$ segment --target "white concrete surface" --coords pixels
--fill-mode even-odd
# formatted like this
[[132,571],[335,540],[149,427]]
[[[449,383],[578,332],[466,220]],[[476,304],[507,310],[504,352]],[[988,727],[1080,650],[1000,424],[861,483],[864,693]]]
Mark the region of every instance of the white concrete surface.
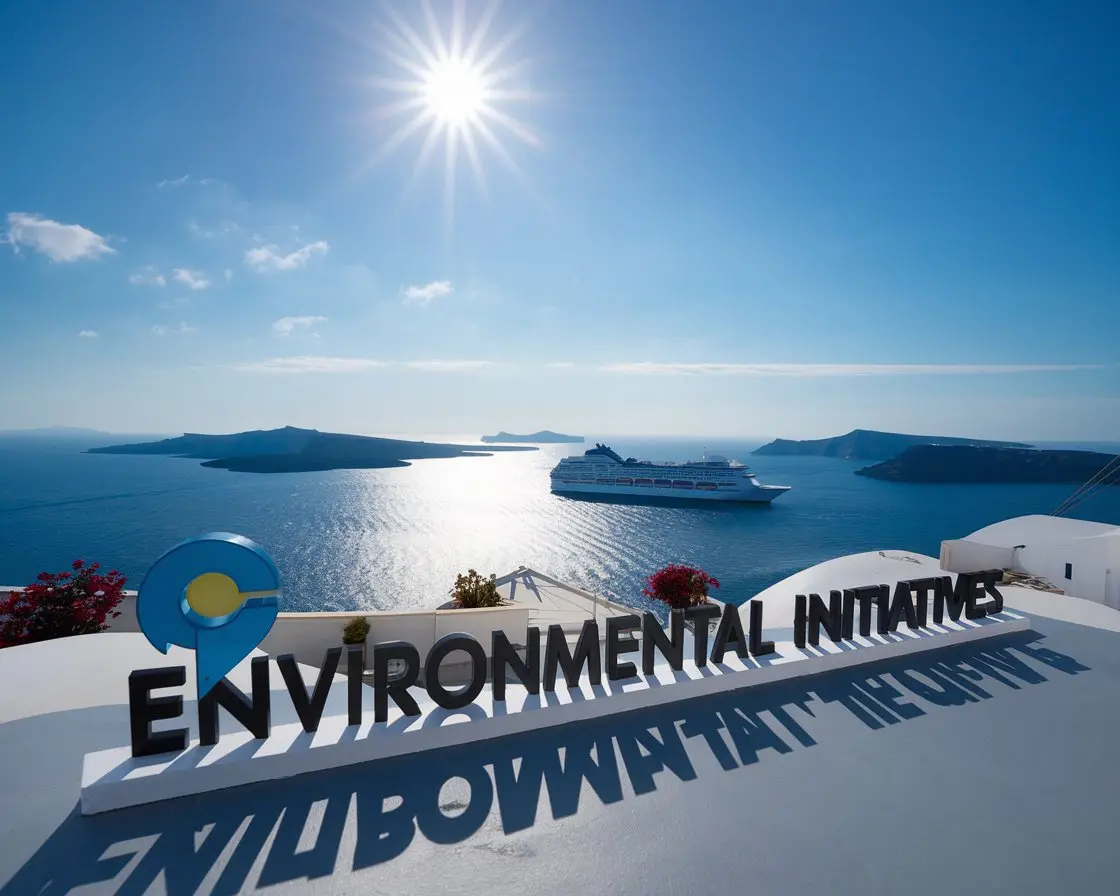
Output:
[[[508,685],[505,701],[495,701],[488,685],[474,704],[454,712],[437,707],[422,689],[412,689],[422,714],[408,718],[391,702],[388,722],[375,724],[368,700],[365,720],[357,728],[349,726],[344,709],[324,717],[318,731],[308,735],[297,722],[274,725],[269,739],[258,741],[227,723],[227,733],[213,747],[201,747],[195,739],[184,753],[133,759],[127,745],[86,755],[82,772],[81,811],[87,815],[260,781],[287,778],[309,772],[485,740],[758,685],[797,678],[1027,630],[1030,620],[1018,614],[1009,614],[912,630],[902,626],[895,635],[865,637],[840,645],[822,640],[819,648],[797,649],[790,641],[777,642],[775,655],[743,661],[732,652],[721,665],[710,664],[701,669],[689,660],[677,673],[662,660],[650,676],[644,676],[592,686],[586,676],[570,691],[558,680],[555,692],[530,695],[522,685]],[[331,696],[345,699],[345,682],[337,681]]]

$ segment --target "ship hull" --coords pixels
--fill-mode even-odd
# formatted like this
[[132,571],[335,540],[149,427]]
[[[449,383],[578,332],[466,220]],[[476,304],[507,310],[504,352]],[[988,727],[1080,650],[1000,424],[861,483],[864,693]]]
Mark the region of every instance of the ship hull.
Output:
[[783,486],[752,486],[743,488],[708,491],[690,489],[637,486],[624,486],[589,483],[563,483],[553,482],[552,493],[563,496],[590,499],[602,498],[609,500],[664,500],[692,503],[735,503],[768,504],[790,488]]

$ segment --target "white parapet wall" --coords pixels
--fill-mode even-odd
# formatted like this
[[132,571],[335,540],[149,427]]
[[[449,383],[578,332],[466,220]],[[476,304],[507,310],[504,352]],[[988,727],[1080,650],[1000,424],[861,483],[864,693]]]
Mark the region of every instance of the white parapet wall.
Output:
[[1013,548],[987,544],[961,539],[941,541],[940,564],[941,569],[955,573],[971,573],[994,569],[1010,569],[1013,565],[1015,552]]
[[[489,650],[491,633],[500,629],[514,645],[523,643],[531,611],[530,607],[523,605],[509,605],[493,608],[467,609],[436,609],[413,611],[292,612],[279,614],[270,632],[259,646],[272,657],[291,653],[299,663],[319,667],[328,648],[342,646],[342,628],[355,617],[364,617],[371,627],[366,642],[371,647],[380,642],[401,640],[415,645],[422,658],[439,638],[452,633],[465,633],[473,636]],[[118,610],[121,614],[109,623],[109,631],[116,633],[140,632],[136,611],[136,592],[126,592]],[[18,589],[0,588],[0,593]]]
[[513,644],[523,643],[529,619],[529,608],[521,606],[464,610],[435,610],[367,613],[339,612],[281,613],[259,648],[272,657],[291,653],[299,663],[315,666],[321,665],[326,650],[342,645],[342,629],[354,617],[364,617],[371,627],[366,641],[369,646],[388,641],[404,641],[414,645],[422,658],[437,640],[445,635],[458,632],[472,635],[489,650],[491,633],[501,629]]

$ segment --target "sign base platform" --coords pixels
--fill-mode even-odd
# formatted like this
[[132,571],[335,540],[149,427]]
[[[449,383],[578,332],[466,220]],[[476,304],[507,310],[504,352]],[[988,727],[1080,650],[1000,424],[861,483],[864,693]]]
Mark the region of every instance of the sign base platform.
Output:
[[[521,684],[507,684],[505,701],[495,701],[488,684],[475,702],[460,710],[446,710],[436,705],[421,688],[411,689],[422,711],[419,716],[405,716],[391,703],[388,722],[374,723],[372,705],[363,707],[369,720],[351,727],[345,714],[324,717],[315,733],[305,732],[299,723],[276,725],[267,739],[255,739],[245,729],[229,730],[215,745],[204,747],[194,740],[184,752],[134,759],[128,745],[85,755],[81,791],[81,813],[86,815],[407,754],[413,754],[671,703],[707,695],[820,674],[1029,630],[1030,619],[1008,610],[994,616],[911,629],[901,626],[897,632],[836,643],[822,640],[819,647],[798,648],[790,641],[778,641],[773,654],[744,660],[730,652],[722,663],[698,667],[689,659],[678,672],[662,662],[651,674],[613,682],[606,679],[594,687],[585,677],[576,688],[566,688],[561,678],[554,691],[531,695]],[[227,718],[225,728],[237,724]]]

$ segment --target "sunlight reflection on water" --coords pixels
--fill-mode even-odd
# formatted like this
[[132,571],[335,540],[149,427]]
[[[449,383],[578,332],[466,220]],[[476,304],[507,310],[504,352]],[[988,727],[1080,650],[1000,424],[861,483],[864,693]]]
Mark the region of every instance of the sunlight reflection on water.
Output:
[[[155,558],[183,538],[211,531],[234,531],[255,539],[273,555],[281,572],[284,610],[429,608],[443,602],[456,574],[472,566],[483,574],[508,572],[523,564],[630,605],[641,606],[642,578],[666,562],[689,562],[707,569],[723,583],[716,595],[736,603],[812,563],[861,550],[902,549],[937,555],[941,538],[959,537],[996,520],[1027,513],[1047,513],[1073,490],[1066,486],[920,486],[885,483],[852,475],[859,465],[827,458],[747,457],[751,444],[722,444],[719,450],[750,462],[764,482],[794,486],[771,507],[642,506],[570,500],[550,494],[548,473],[560,456],[583,451],[583,445],[546,446],[539,451],[417,462],[408,468],[277,475],[242,474],[208,469],[186,459],[81,454],[75,451],[32,454],[0,449],[0,584],[27,583],[42,569],[65,569],[77,555],[123,569],[135,588]],[[657,459],[685,459],[700,455],[699,442],[618,441],[618,450]],[[1088,518],[1120,523],[1120,487],[1078,510]]]

